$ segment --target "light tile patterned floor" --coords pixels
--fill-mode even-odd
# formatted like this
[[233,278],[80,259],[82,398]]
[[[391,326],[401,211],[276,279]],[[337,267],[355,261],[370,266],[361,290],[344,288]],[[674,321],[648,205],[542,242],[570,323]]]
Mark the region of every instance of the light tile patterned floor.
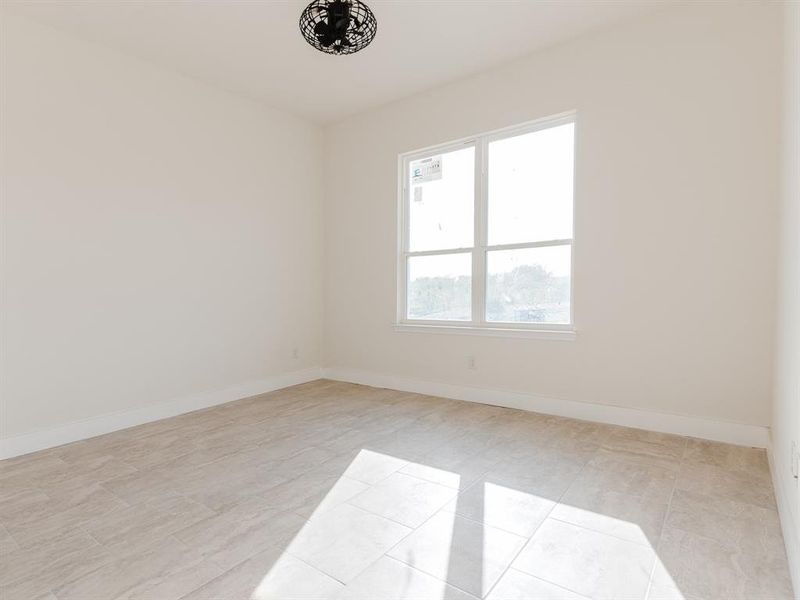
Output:
[[766,600],[791,598],[786,560],[764,451],[331,381],[320,381],[111,434],[0,463],[0,597],[4,600],[222,599],[226,600],[305,599],[421,600],[668,599]]

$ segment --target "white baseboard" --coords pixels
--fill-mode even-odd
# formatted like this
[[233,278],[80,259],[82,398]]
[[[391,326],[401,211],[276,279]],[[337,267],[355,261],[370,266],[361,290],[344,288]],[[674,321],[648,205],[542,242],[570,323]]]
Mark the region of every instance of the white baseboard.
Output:
[[321,369],[324,377],[330,379],[474,402],[579,419],[694,437],[716,441],[763,448],[767,447],[769,438],[767,427],[742,424],[689,416],[655,412],[623,407],[550,398],[526,393],[488,389],[379,374],[360,370],[334,367]]
[[790,499],[783,482],[784,478],[779,476],[781,466],[774,456],[772,444],[769,445],[768,452],[769,462],[774,488],[789,568],[794,589],[794,597],[800,600],[800,523],[796,523],[793,513],[790,507]]
[[129,411],[114,413],[74,422],[57,427],[0,439],[0,459],[10,458],[150,422],[315,380],[323,376],[330,379],[431,395],[593,421],[757,447],[768,447],[768,428],[687,416],[653,412],[629,408],[572,401],[545,397],[519,392],[495,390],[379,374],[354,369],[313,367],[260,380],[243,383],[220,390],[195,394]]
[[286,387],[315,380],[321,378],[321,369],[316,367],[280,374],[264,379],[246,382],[218,390],[193,394],[137,409],[108,414],[70,423],[57,427],[0,439],[0,459],[5,459],[85,439],[142,424],[273,391]]

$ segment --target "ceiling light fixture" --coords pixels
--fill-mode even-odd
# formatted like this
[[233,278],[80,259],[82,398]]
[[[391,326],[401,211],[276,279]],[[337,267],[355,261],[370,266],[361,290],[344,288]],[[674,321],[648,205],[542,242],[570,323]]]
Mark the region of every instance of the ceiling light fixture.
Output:
[[377,21],[371,10],[361,0],[314,0],[305,9],[301,15],[299,24],[301,32],[306,41],[320,51],[331,54],[352,54],[366,47],[375,37],[377,30]]

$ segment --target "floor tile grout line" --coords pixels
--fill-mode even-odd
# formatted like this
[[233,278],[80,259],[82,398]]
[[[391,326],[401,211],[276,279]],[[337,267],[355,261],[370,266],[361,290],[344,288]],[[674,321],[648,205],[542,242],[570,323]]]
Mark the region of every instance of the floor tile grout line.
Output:
[[468,591],[463,589],[452,583],[442,579],[417,567],[392,556],[386,554],[381,557],[398,563],[412,570],[423,574],[445,584],[445,585],[453,588],[473,598],[480,600],[480,597]]
[[319,573],[339,583],[345,588],[348,584],[344,582],[335,576],[324,571],[308,562],[301,557],[291,552],[288,546],[291,546],[291,541],[287,546],[287,548],[282,551],[281,556],[278,560],[285,555],[287,555],[301,562],[310,568]]
[[[462,492],[457,492],[454,496],[446,501],[443,505],[438,508],[421,524],[417,526],[412,526],[366,508],[351,503],[352,498],[343,501],[342,504],[347,504],[376,516],[386,519],[415,531],[424,525],[429,520],[440,513],[447,512],[447,505],[453,501]],[[490,527],[527,540],[526,536],[520,534],[495,525],[490,525],[454,511],[453,510],[452,515],[485,527]],[[470,484],[464,491],[465,491],[482,482],[478,481]],[[358,494],[369,492],[369,489]],[[452,487],[447,489],[455,491]]]
[[[410,568],[417,570],[443,582],[447,585],[450,585],[455,588],[466,593],[470,593],[448,582],[440,579],[434,575],[425,571],[422,571],[413,566],[406,563],[399,559],[389,556],[389,552],[390,552],[399,545],[408,537],[410,536],[416,531],[425,525],[426,523],[445,510],[445,508],[450,501],[447,502],[447,503],[437,510],[421,524],[418,527],[414,528],[405,536],[394,545],[385,552],[377,559],[371,563],[367,568],[368,568],[377,562],[381,557],[385,556],[388,558],[395,560],[404,564]],[[457,490],[456,497],[461,494],[464,493],[473,487],[481,483],[481,481],[491,469],[490,466],[482,475],[477,478],[477,480],[471,483],[462,490]],[[497,527],[497,529],[516,536],[523,540],[524,540],[519,552],[514,556],[511,561],[512,563],[527,544],[533,534],[528,537],[524,536],[520,536],[519,534],[507,531],[501,528]],[[492,526],[486,525],[486,523],[481,522],[466,516],[454,512],[450,514],[452,514],[454,518],[457,517],[462,518],[466,520],[481,526],[482,527],[494,527]],[[487,596],[498,582],[501,580],[510,567],[511,562],[508,567],[506,568],[492,587],[487,593],[482,596],[483,597]],[[551,508],[550,513],[558,503],[556,502]],[[541,525],[547,517],[538,524]],[[537,530],[534,530],[534,535]],[[360,572],[363,573],[365,569]]]
[[686,456],[686,452],[688,448],[689,438],[685,436],[684,441],[684,445],[679,463],[679,467],[676,472],[671,491],[659,533],[657,543],[654,549],[655,559],[650,573],[645,599],[649,598],[650,593],[652,588],[656,570],[660,561],[658,550],[661,546],[664,532],[666,528],[666,524],[669,518],[671,510],[672,502],[678,483],[678,479]]
[[[670,498],[668,502],[668,507],[666,512],[662,521],[661,533],[663,533],[668,517],[671,513],[672,507],[672,499],[678,486],[674,481],[670,491]],[[478,483],[480,483],[481,478],[480,476],[477,480],[472,482],[462,490],[455,489],[456,495],[460,493],[464,493],[466,490],[471,488]],[[437,514],[441,513],[446,509],[447,503],[438,509],[432,514],[430,518],[432,518]],[[552,509],[548,513],[546,517],[541,521],[544,522],[548,519],[557,520],[559,521],[562,520],[552,516]],[[679,464],[682,464],[686,462],[685,450],[687,442],[684,438],[684,453],[681,457]],[[414,460],[416,461],[410,461],[411,463],[416,462],[424,462],[425,457],[430,455],[430,452],[424,456]],[[402,472],[402,468],[399,470],[395,471],[391,474],[388,475],[379,481],[383,482],[387,478],[399,472]],[[466,517],[459,515],[460,517],[465,519],[470,520],[481,525],[485,525],[479,521]],[[502,576],[509,571],[515,570],[510,566],[504,570],[504,572],[498,580],[502,579]],[[559,500],[555,503],[556,507],[564,498],[564,492],[559,496]],[[127,501],[123,500],[114,494],[115,497],[120,499],[121,503],[124,505],[128,505]],[[573,485],[575,480],[572,480],[567,487],[567,490]],[[586,467],[586,464],[590,461],[587,461],[582,467],[580,472],[584,471]],[[618,537],[611,534],[608,534],[604,532],[597,532],[605,535],[609,535],[612,537]],[[373,486],[380,482],[378,482],[371,484],[367,484],[364,482],[366,486],[367,485]],[[402,432],[395,432],[398,436],[402,436]],[[531,539],[536,533],[536,530],[530,535]],[[392,560],[397,561],[394,557],[386,557]],[[415,475],[411,475],[407,473],[404,473],[411,477],[416,477]],[[410,569],[415,569],[415,567],[408,565]],[[415,422],[419,421],[423,417],[419,417]],[[451,439],[455,439],[458,435],[454,435]],[[583,527],[581,525],[577,525],[571,524],[577,527]],[[651,582],[650,580],[648,583],[648,589],[649,589]],[[595,450],[593,455],[597,455],[597,450]],[[432,412],[431,415],[436,415],[436,412]],[[416,478],[421,480],[428,481],[422,478]],[[377,515],[383,518],[387,518],[382,515]],[[537,529],[541,526],[540,522],[536,529]],[[587,529],[592,530],[592,528],[588,528],[584,527],[586,530]],[[385,553],[380,556],[386,556],[386,553]],[[436,447],[441,449],[441,445]],[[577,480],[578,475],[574,476]],[[503,530],[501,527],[497,529]],[[652,569],[651,571],[651,579],[652,577]],[[512,559],[512,564],[515,559]],[[318,572],[320,570],[315,568]],[[559,585],[554,583],[553,583],[553,585]],[[494,589],[495,585],[491,588]],[[315,399],[314,402],[318,402]],[[288,456],[294,456],[293,454]],[[432,483],[438,483],[433,481]],[[105,487],[102,484],[101,487]],[[365,508],[360,510],[366,510]],[[618,539],[624,539],[623,537]],[[370,510],[366,512],[371,512]],[[372,514],[377,514],[376,512]],[[518,535],[517,533],[513,535]],[[552,583],[551,581],[547,583]],[[535,576],[530,575],[533,577]],[[303,476],[302,475],[297,476]],[[514,532],[508,532],[513,533]],[[445,445],[447,444],[442,444]],[[680,473],[680,468],[679,471]],[[109,491],[111,490],[106,490]],[[360,508],[362,507],[357,507]],[[391,520],[393,519],[388,519]],[[413,527],[412,530],[413,532]],[[629,541],[631,540],[626,540]],[[401,562],[403,561],[398,561]],[[523,572],[525,571],[520,571]],[[542,580],[545,581],[547,580]],[[452,584],[447,584],[450,585]],[[458,589],[460,588],[455,588]],[[312,566],[313,569],[313,565]]]
[[[285,543],[285,547],[281,549],[284,544],[272,544],[254,552],[228,568],[223,565],[212,558],[206,557],[202,559],[216,566],[222,571],[219,575],[204,583],[181,597],[189,596],[206,585],[226,575],[270,548],[274,548],[280,552],[279,556],[272,566],[280,560],[284,556],[288,556],[304,564],[313,570],[345,586],[346,584],[336,577],[320,569],[309,563],[301,557],[291,552],[290,547],[293,539]],[[177,542],[186,547],[180,540],[176,539]]]
[[[411,478],[416,480],[422,482],[432,485],[450,490],[456,492],[456,496],[459,492],[459,489],[442,484],[438,482],[428,480],[413,474],[405,472],[404,469],[410,465],[415,464],[421,464],[416,462],[411,462],[404,466],[399,470],[391,474],[391,476],[399,474],[405,477]],[[381,483],[387,481],[384,478]]]
[[[386,551],[381,554],[374,560],[368,564],[362,569],[353,576],[348,583],[343,582],[337,578],[333,578],[342,583],[346,586],[357,578],[363,573],[370,568],[382,558],[384,557],[391,558],[388,554],[393,548],[399,544],[409,536],[413,534],[416,530],[415,528],[411,528],[405,525],[402,526],[406,527],[410,530],[395,544]],[[292,557],[299,558],[297,556],[287,549],[287,551]],[[382,516],[368,511],[364,511],[375,516]],[[402,525],[393,520],[392,522],[397,524]],[[360,508],[359,506],[354,508]],[[347,502],[345,501],[343,504]]]
[[84,533],[89,537],[100,547],[108,551],[107,546],[98,540],[86,527],[86,523],[81,523],[77,525],[77,529]]
[[[512,567],[518,558],[529,544],[541,527],[548,519],[557,506],[559,505],[562,499],[584,471],[592,458],[587,458],[581,468],[572,479],[569,484],[565,486],[563,491],[543,519],[539,523],[531,534],[522,545],[509,562],[507,567],[503,571],[494,583],[482,598],[488,597],[499,583]],[[594,455],[599,451],[599,446],[593,453]]]
[[[342,502],[342,504],[347,504],[349,507],[357,509],[367,513],[373,516],[381,518],[389,521],[395,524],[400,525],[410,530],[410,532],[416,531],[421,526],[411,526],[405,523],[403,523],[395,519],[375,512],[369,509],[356,505],[350,503],[350,499],[349,499]],[[440,512],[438,508],[436,512]]]
[[391,556],[387,552],[373,562],[365,569],[360,572],[359,575],[378,562],[382,558],[386,558],[398,562],[407,567],[413,570],[424,574],[446,585],[475,598],[481,599],[487,595],[476,596],[473,593],[466,590],[453,583],[443,579],[414,565],[409,564],[401,559]]
[[[437,509],[422,523],[418,526],[411,529],[415,531],[423,526],[430,520],[438,514],[444,511],[446,506],[460,495],[466,492],[480,483],[482,482],[480,480],[488,471],[482,475],[475,481],[471,483],[462,490],[461,489],[457,490],[455,495],[443,505]],[[466,516],[461,515],[455,512],[452,513],[452,514],[470,521],[476,523],[486,526],[486,524]],[[513,532],[506,532],[511,533],[520,537],[525,537],[515,533]],[[498,527],[490,526],[499,529],[503,529]],[[389,551],[395,548],[393,546]],[[453,487],[448,489],[454,489]],[[377,516],[382,516],[381,514]],[[409,525],[404,525],[407,527]],[[350,502],[349,501],[344,502]]]
[[[422,523],[417,527],[411,529],[409,533],[404,536],[388,549],[377,559],[371,563],[366,568],[359,572],[359,575],[374,564],[384,556],[398,561],[412,568],[416,568],[400,560],[393,557],[388,554],[426,524],[432,519],[444,510],[444,506],[432,513],[423,523]],[[440,581],[444,581],[444,583],[453,587],[457,587],[435,576],[420,569],[416,569]],[[478,480],[469,485],[463,490],[458,490],[456,496],[469,489],[478,483]],[[475,523],[480,523],[471,519],[467,519]],[[454,517],[459,516],[454,513]],[[460,588],[456,588],[463,592]]]
[[638,542],[615,534],[582,524],[572,522],[565,519],[549,515],[547,518],[580,529],[605,536],[610,537],[623,542],[633,544],[645,548],[654,549],[652,544],[645,542]]
[[557,583],[550,581],[539,576],[528,573],[520,569],[512,567],[509,567],[507,571],[515,571],[522,574],[537,580],[544,582],[548,584],[559,588],[566,591],[577,595],[586,600],[591,600],[590,598],[581,593]]

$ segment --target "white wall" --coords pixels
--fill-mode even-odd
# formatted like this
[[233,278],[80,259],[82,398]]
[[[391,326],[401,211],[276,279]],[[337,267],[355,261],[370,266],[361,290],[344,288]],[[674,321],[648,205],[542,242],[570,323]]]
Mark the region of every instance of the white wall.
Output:
[[[321,335],[321,130],[299,120],[18,17],[2,16],[2,88],[3,328],[2,437],[7,437],[260,380],[320,363]],[[294,347],[300,349],[300,359],[291,359]]]
[[[780,6],[776,3],[699,3],[672,8],[551,48],[504,67],[354,117],[327,129],[325,361],[331,367],[453,384],[522,392],[553,398],[682,414],[760,426],[770,424],[775,293],[780,85]],[[403,152],[573,109],[578,110],[574,301],[578,338],[573,342],[394,333],[397,155]],[[467,370],[467,354],[476,356],[477,370]]]
[[798,489],[798,480],[793,477],[791,464],[792,440],[800,444],[800,3],[788,2],[785,6],[784,71],[783,140],[780,267],[775,392],[772,422],[772,457],[773,475],[784,527],[784,536],[791,565],[795,588],[800,595],[800,493]]
[[[557,46],[493,71],[363,114],[326,129],[324,162],[321,132],[309,124],[18,17],[3,16],[2,61],[3,349],[0,436],[7,437],[226,388],[231,389],[323,363],[338,368],[764,426],[770,423],[777,243],[780,79],[780,7],[777,3],[699,4],[666,10]],[[572,109],[578,110],[575,311],[579,334],[575,342],[393,333],[395,293],[396,158],[398,153]],[[326,172],[324,264],[321,204],[323,167]],[[325,354],[319,348],[324,274]],[[477,371],[466,370],[466,355],[477,357]]]

